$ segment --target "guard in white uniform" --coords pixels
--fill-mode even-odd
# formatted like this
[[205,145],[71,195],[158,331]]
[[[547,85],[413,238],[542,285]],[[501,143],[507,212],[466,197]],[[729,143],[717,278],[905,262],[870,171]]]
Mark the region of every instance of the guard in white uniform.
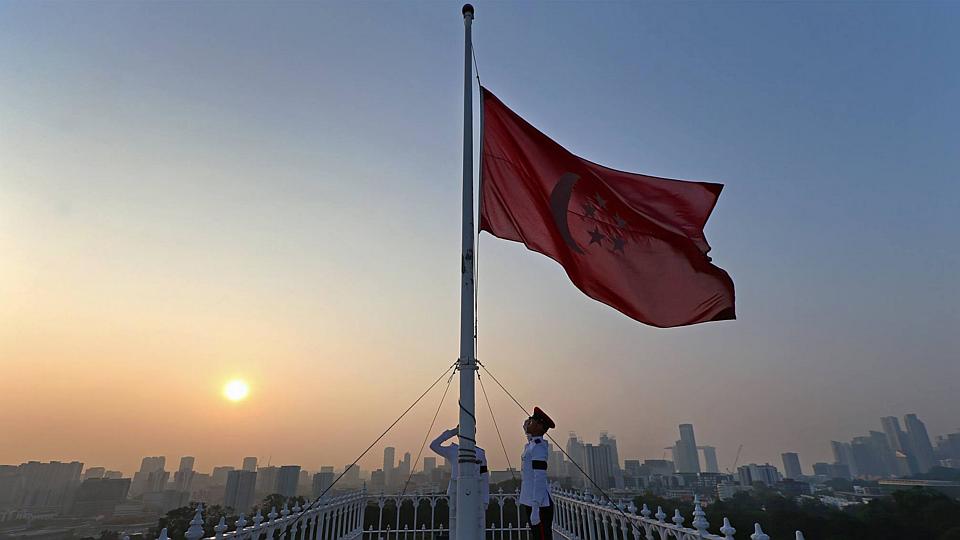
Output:
[[[458,435],[458,428],[452,428],[440,434],[430,445],[431,450],[443,457],[451,464],[451,475],[447,492],[449,503],[449,523],[451,540],[455,538],[456,524],[456,507],[459,445],[455,442],[445,446],[444,442]],[[485,452],[480,446],[475,446],[479,469],[479,479],[482,507],[478,513],[479,538],[485,538],[485,518],[489,500],[489,475]]]
[[548,429],[555,428],[555,423],[538,407],[534,407],[534,414],[524,422],[524,430],[528,438],[521,460],[521,488],[519,502],[528,518],[531,531],[531,540],[552,540],[553,507],[549,491],[549,484],[547,474],[548,456],[548,447],[543,437]]

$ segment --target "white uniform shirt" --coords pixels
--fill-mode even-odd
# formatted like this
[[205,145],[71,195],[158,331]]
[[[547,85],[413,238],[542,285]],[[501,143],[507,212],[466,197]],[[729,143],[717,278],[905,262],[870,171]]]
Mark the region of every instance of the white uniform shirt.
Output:
[[[546,466],[548,459],[548,448],[542,437],[533,437],[528,435],[528,442],[523,450],[521,465],[521,486],[519,504],[534,507],[546,507],[551,505]],[[536,469],[533,463],[537,462]]]
[[[448,485],[447,495],[454,498],[456,497],[457,488],[458,466],[458,456],[459,446],[456,442],[445,446],[442,443],[456,435],[449,432],[443,433],[430,444],[431,450],[448,460],[451,465],[451,478]],[[480,472],[479,479],[482,503],[485,505],[489,503],[489,476],[488,472]],[[479,471],[487,471],[487,461],[485,456],[485,452],[480,446],[475,446],[476,454],[479,461]]]

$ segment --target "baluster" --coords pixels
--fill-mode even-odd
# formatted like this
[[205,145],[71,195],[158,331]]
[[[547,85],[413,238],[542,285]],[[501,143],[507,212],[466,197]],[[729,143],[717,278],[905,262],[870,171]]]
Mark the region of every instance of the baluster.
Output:
[[[289,535],[290,540],[298,540],[298,532],[300,528],[301,523],[301,519],[296,514],[292,512],[290,516],[292,522],[290,526],[290,530]],[[295,506],[294,511],[295,512],[299,506]]]
[[707,530],[709,526],[709,522],[707,521],[705,512],[702,509],[699,499],[695,496],[694,504],[695,503],[693,514],[694,518],[692,522],[693,527],[697,530],[701,537],[707,534]]
[[157,539],[158,540],[169,540],[169,539],[166,526],[162,528]]
[[383,528],[383,511],[385,503],[385,499],[382,491],[377,502],[379,508],[378,523],[377,530],[379,535]]
[[418,510],[422,500],[419,496],[414,498],[414,507],[413,520],[414,536],[414,540],[416,540],[416,524],[418,516]]
[[399,497],[395,497],[396,513],[396,526],[395,531],[396,529],[398,536],[400,529],[400,515],[402,503],[402,499]]
[[[497,500],[499,508],[500,522],[499,524],[500,540],[505,540],[504,519],[505,515],[504,508],[504,502],[505,500],[502,487],[498,489],[498,498]],[[493,539],[495,540],[495,534]]]
[[225,517],[221,516],[221,517],[217,525],[214,527],[215,537],[218,540],[223,538],[223,534],[226,530],[228,528],[225,521]]
[[734,536],[736,532],[736,529],[732,527],[730,523],[728,518],[724,517],[723,520],[723,525],[720,529],[720,533],[724,535],[724,540],[734,540]]
[[805,540],[803,533],[800,531],[795,531],[795,540]]
[[750,537],[751,540],[770,540],[770,537],[763,532],[761,527],[759,523],[755,523],[755,532]]
[[198,504],[193,518],[190,523],[189,527],[185,533],[185,538],[188,540],[198,540],[204,536],[203,525],[202,504]]
[[679,511],[679,509],[675,509],[675,513],[673,519],[672,517],[672,522],[678,527],[682,527],[684,520]]

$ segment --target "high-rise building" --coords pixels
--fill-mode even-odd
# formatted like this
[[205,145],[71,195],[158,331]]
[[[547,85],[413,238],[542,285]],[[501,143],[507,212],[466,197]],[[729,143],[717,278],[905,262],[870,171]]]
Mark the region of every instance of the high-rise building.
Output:
[[881,424],[889,446],[893,451],[895,460],[894,462],[893,473],[899,476],[906,476],[920,471],[914,456],[914,452],[906,433],[901,430],[898,419],[892,416],[881,418]]
[[358,465],[350,464],[344,467],[344,474],[341,480],[345,487],[358,487],[361,485],[360,476],[360,470]]
[[587,475],[603,489],[615,487],[614,466],[612,448],[607,445],[597,445],[588,444],[584,445],[584,465]]
[[320,497],[333,483],[335,477],[332,466],[322,466],[320,472],[313,475],[312,482],[312,496],[316,498]]
[[292,497],[296,495],[298,486],[301,467],[298,465],[285,465],[280,467],[277,476],[277,485],[276,492],[286,497]]
[[750,464],[739,467],[737,471],[740,484],[746,487],[752,486],[754,482],[759,482],[767,486],[772,486],[781,480],[780,475],[775,466],[768,464],[761,465],[755,464]]
[[692,424],[682,424],[679,426],[680,436],[680,440],[677,441],[672,449],[673,457],[678,472],[683,473],[700,473],[701,471],[698,452]]
[[178,471],[193,471],[195,463],[195,457],[191,456],[182,456],[179,464]]
[[613,487],[621,489],[624,487],[623,472],[620,466],[619,454],[618,451],[616,438],[606,432],[600,432],[599,445],[609,447],[612,461],[612,469],[614,481]]
[[717,457],[716,448],[712,446],[704,446],[700,447],[703,453],[705,466],[705,472],[710,473],[719,473],[720,471]]
[[676,471],[675,463],[673,461],[658,459],[649,459],[644,461],[642,467],[646,469],[649,475],[653,475],[668,476],[674,474]]
[[860,475],[854,458],[852,448],[850,443],[845,443],[837,441],[831,441],[831,445],[834,457],[834,464],[839,465],[843,465],[847,467],[848,472],[851,477],[856,477]]
[[100,477],[93,477],[85,480],[81,483],[73,499],[70,514],[78,516],[108,516],[112,515],[115,507],[126,499],[132,479],[108,479]]
[[232,466],[218,466],[213,468],[211,475],[211,482],[215,485],[225,485],[226,483],[229,472],[236,469]]
[[423,471],[426,475],[430,475],[437,465],[436,457],[423,457]]
[[84,464],[76,461],[67,463],[56,461],[45,463],[35,461],[20,464],[18,469],[22,482],[22,491],[20,497],[20,508],[36,513],[47,512],[61,512],[65,510],[72,496],[80,484],[81,472]]
[[258,470],[257,467],[258,461],[257,457],[244,457],[242,463],[242,470],[251,472],[255,472]]
[[261,499],[271,494],[277,493],[277,481],[279,468],[275,466],[267,466],[265,467],[258,467],[257,472],[255,493],[257,498]]
[[[582,440],[578,437],[576,433],[571,431],[569,434],[566,451],[570,459],[574,462],[583,465],[585,462],[585,446]],[[588,487],[588,483],[585,477],[581,471],[574,467],[568,472],[574,487],[584,488]]]
[[549,478],[557,479],[569,476],[566,469],[566,465],[562,451],[555,449],[550,442],[546,441],[548,452],[548,468],[547,470]]
[[382,469],[378,469],[371,472],[371,477],[370,482],[372,490],[379,490],[381,491],[385,489],[385,475]]
[[784,470],[784,475],[787,479],[796,480],[803,476],[798,454],[793,452],[781,453]]
[[395,463],[396,459],[395,457],[396,451],[394,447],[385,447],[383,454],[383,469],[385,482],[388,487],[395,485]]
[[235,510],[236,512],[249,514],[250,509],[254,506],[256,498],[256,492],[258,481],[258,472],[243,470],[232,470],[227,473],[224,497],[224,505]]
[[174,490],[190,492],[195,471],[193,469],[195,462],[195,458],[191,456],[183,456],[180,461],[178,469],[174,474]]
[[121,471],[107,470],[106,470],[103,477],[107,479],[118,479],[123,478],[123,475]]
[[82,478],[83,480],[92,479],[96,479],[103,478],[107,470],[103,467],[91,467],[84,470]]
[[918,472],[922,473],[926,473],[936,464],[932,445],[924,423],[918,419],[917,414],[907,414],[904,418],[904,422],[907,432],[907,436],[916,461]]
[[165,487],[170,474],[165,472],[165,456],[149,456],[142,459],[140,470],[134,474],[129,492],[131,497],[135,497],[146,493],[163,491]]
[[395,477],[394,481],[397,487],[404,485],[410,476],[411,468],[411,454],[408,452],[404,454],[404,458],[399,462],[395,472]]

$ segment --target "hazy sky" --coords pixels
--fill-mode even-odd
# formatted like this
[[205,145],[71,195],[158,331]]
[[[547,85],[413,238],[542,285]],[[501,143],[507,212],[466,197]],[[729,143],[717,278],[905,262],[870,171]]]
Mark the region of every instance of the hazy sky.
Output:
[[[348,463],[457,356],[463,30],[459,3],[186,3],[2,2],[0,6],[0,463],[72,458],[130,472],[144,455],[195,455],[202,470],[252,455],[307,467]],[[476,3],[475,44],[482,81],[516,111],[576,154],[618,169],[727,185],[707,229],[715,260],[737,284],[739,321],[668,330],[645,327],[582,295],[552,260],[484,234],[479,251],[479,358],[528,405],[539,404],[555,418],[560,439],[573,429],[590,441],[606,429],[619,437],[621,458],[659,458],[678,436],[677,423],[693,422],[699,443],[716,445],[724,469],[742,442],[742,462],[779,462],[780,451],[799,451],[804,468],[830,458],[829,442],[879,429],[879,416],[918,412],[933,436],[960,428],[960,241],[960,106],[960,5],[953,3]],[[384,442],[416,453],[443,390],[439,387]],[[497,391],[490,396],[515,464],[520,452],[522,414]],[[480,436],[494,467],[505,466],[486,407],[479,400]],[[223,400],[220,387],[233,376],[251,381],[251,397],[238,405]],[[456,424],[455,383],[434,432]],[[381,460],[378,447],[365,467]]]

